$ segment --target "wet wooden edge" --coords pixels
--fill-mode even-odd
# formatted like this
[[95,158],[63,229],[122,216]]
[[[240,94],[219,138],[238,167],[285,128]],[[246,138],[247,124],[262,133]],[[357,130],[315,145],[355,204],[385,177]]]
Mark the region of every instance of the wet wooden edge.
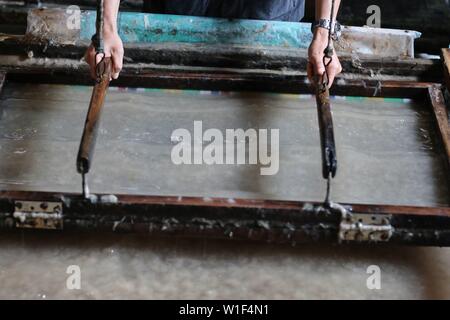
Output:
[[444,79],[448,90],[450,91],[450,48],[444,48],[443,47],[441,56],[444,72]]

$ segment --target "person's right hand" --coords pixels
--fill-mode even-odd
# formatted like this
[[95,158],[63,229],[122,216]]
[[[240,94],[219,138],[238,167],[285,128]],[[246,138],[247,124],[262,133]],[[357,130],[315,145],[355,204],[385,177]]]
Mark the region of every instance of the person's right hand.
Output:
[[[111,57],[112,63],[112,78],[117,79],[122,69],[123,64],[124,50],[122,40],[117,32],[104,32],[104,45],[105,57]],[[93,79],[97,79],[96,72],[96,66],[100,61],[102,57],[99,54],[96,58],[96,52],[94,47],[91,43],[85,54],[85,61],[89,64],[90,68],[90,72]]]
[[[310,82],[314,84],[316,81],[316,77],[322,78],[325,72],[325,66],[323,61],[325,48],[328,46],[328,30],[321,28],[316,28],[315,30],[313,39],[309,48],[309,59],[307,67],[307,72]],[[335,50],[333,50],[333,57],[331,62],[327,69],[329,78],[328,81],[329,87],[331,87],[334,81],[336,76],[342,72],[342,67],[338,57]]]

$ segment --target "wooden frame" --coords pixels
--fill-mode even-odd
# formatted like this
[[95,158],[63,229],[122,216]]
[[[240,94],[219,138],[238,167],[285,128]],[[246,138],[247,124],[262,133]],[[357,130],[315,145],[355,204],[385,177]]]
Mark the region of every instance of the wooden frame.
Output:
[[[17,201],[36,201],[40,202],[55,201],[62,204],[64,231],[126,232],[227,239],[263,241],[278,244],[288,244],[292,245],[313,242],[323,242],[334,243],[339,241],[339,232],[343,218],[340,212],[323,208],[322,204],[298,202],[250,200],[235,199],[233,203],[226,199],[216,199],[119,195],[113,202],[109,200],[93,202],[84,200],[78,195],[31,192],[0,192],[0,229],[15,229],[17,225],[13,215]],[[370,216],[390,216],[390,223],[393,229],[391,237],[382,243],[417,245],[429,245],[450,246],[450,208],[434,208],[399,206],[365,205],[345,205],[349,213]]]
[[[177,65],[186,70],[189,66],[199,68],[218,68],[254,70],[271,70],[276,72],[287,71],[291,74],[299,74],[301,70],[305,70],[308,62],[307,50],[273,47],[256,47],[179,43],[155,44],[145,44],[127,43],[125,47],[125,62],[129,69],[133,68],[133,64],[140,63],[140,70],[145,70],[145,64],[160,66]],[[344,70],[350,77],[369,81],[374,79],[385,80],[391,79],[415,82],[439,82],[442,78],[442,67],[440,61],[423,59],[409,59],[399,60],[394,58],[363,57],[355,60],[355,56],[341,55],[340,60]],[[57,59],[68,59],[81,60],[89,43],[64,44],[52,43],[28,36],[19,36],[9,35],[0,40],[0,50],[3,55],[14,55],[22,57],[21,61],[26,63],[29,56]],[[57,63],[55,67],[65,68],[63,63]],[[0,68],[3,63],[0,60]],[[128,60],[133,62],[127,64]]]
[[450,93],[450,48],[443,48],[442,51],[441,57],[444,70],[444,78],[447,88],[449,91]]
[[[365,241],[383,243],[450,246],[450,207],[439,208],[399,206],[346,204],[343,208],[325,208],[321,203],[288,202],[284,201],[263,201],[236,199],[231,203],[225,199],[215,199],[118,195],[112,196],[98,196],[95,201],[87,201],[78,194],[67,194],[32,192],[5,192],[0,192],[0,228],[11,229],[22,227],[16,215],[18,203],[22,201],[35,201],[43,206],[49,201],[61,204],[60,226],[69,231],[91,230],[121,232],[142,232],[155,234],[256,240],[282,244],[292,244],[321,241],[326,242],[342,242]],[[175,71],[168,66],[138,67],[129,64],[124,70],[119,81],[113,82],[112,85],[136,87],[181,88],[212,90],[232,90],[270,91],[293,93],[311,93],[304,75],[286,75],[281,72],[239,71],[220,69],[183,68]],[[337,81],[332,94],[346,95],[397,97],[428,100],[434,114],[440,139],[444,148],[445,161],[450,164],[450,132],[447,112],[440,84],[422,82],[348,80]],[[56,60],[47,64],[1,65],[9,81],[48,83],[91,84],[86,68],[71,64],[64,64],[59,67]],[[389,235],[379,239],[351,237],[342,237],[343,228],[359,225],[345,222],[353,215],[360,217],[382,218],[388,221]]]

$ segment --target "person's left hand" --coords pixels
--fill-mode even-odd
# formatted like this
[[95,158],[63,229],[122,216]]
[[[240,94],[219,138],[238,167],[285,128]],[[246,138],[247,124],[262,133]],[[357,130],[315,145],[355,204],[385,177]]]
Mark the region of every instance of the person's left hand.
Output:
[[[324,52],[328,44],[328,30],[321,28],[316,28],[313,39],[309,48],[309,59],[308,63],[307,70],[308,77],[311,83],[315,84],[315,79],[318,75],[321,79],[325,72],[325,67],[323,62]],[[336,76],[342,72],[342,67],[338,57],[334,49],[334,51],[331,64],[327,68],[329,79],[329,87],[331,87],[333,83]]]

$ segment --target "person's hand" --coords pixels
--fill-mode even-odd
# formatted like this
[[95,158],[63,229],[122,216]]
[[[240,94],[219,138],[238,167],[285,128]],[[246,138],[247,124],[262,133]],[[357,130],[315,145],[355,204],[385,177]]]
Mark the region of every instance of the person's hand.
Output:
[[[328,44],[328,30],[321,28],[316,28],[313,39],[309,48],[309,59],[307,68],[307,72],[310,82],[314,84],[316,77],[322,77],[325,72],[325,67],[323,62],[324,52]],[[329,79],[329,87],[331,87],[333,83],[335,78],[338,74],[342,72],[342,67],[340,63],[339,59],[334,49],[334,51],[331,64],[327,67]],[[328,58],[326,61],[328,62]]]
[[[112,79],[116,79],[118,78],[123,65],[124,50],[122,41],[119,36],[117,32],[104,32],[104,45],[105,57],[111,57],[112,63]],[[87,50],[85,54],[85,61],[89,64],[90,68],[90,72],[93,79],[97,79],[96,72],[96,66],[100,61],[102,57],[101,55],[96,55],[95,47],[91,44]]]

